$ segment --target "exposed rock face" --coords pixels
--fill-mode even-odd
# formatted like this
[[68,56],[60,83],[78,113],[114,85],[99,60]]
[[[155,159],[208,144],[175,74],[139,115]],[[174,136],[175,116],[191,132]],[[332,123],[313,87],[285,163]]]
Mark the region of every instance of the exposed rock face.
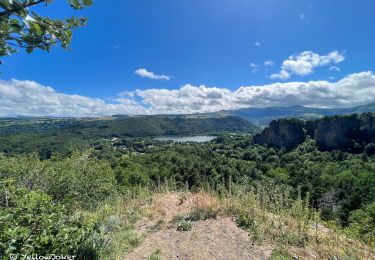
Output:
[[319,120],[309,121],[302,121],[294,119],[289,119],[277,120],[270,123],[269,127],[263,130],[263,132],[255,136],[253,142],[257,144],[264,144],[280,148],[292,149],[303,142],[308,135],[316,141],[318,147],[322,150],[339,150],[353,152],[362,152],[367,144],[371,143],[375,143],[375,114],[366,113],[361,115],[355,115],[326,117]]
[[322,119],[318,124],[313,138],[316,140],[318,147],[324,150],[339,150],[355,152],[361,152],[368,143],[374,142],[375,136],[375,119],[374,115],[368,113],[363,115],[336,116]]
[[292,149],[299,144],[303,143],[306,137],[304,126],[304,122],[300,120],[296,119],[282,119],[276,120],[271,122],[268,128],[264,129],[262,133],[258,134],[254,137],[254,143],[259,144],[264,144],[275,147],[280,148]]
[[360,121],[354,116],[340,117],[337,116],[329,118],[325,118],[320,121],[315,131],[314,139],[316,140],[318,147],[324,150],[332,150],[336,149],[345,150],[350,150],[355,144],[356,140],[356,136],[359,131],[360,127]]

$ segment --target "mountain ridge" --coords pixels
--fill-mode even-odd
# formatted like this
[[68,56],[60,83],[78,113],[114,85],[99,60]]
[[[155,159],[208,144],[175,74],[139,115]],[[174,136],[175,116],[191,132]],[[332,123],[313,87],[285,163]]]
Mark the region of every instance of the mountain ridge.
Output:
[[272,107],[256,108],[254,107],[250,108],[246,108],[235,110],[223,110],[212,114],[228,115],[237,116],[262,126],[266,126],[272,121],[277,119],[286,118],[313,119],[321,118],[325,116],[329,116],[349,114],[357,114],[369,112],[375,112],[375,102],[374,102],[363,105],[343,108],[325,108],[309,107],[298,105],[288,107],[276,106]]

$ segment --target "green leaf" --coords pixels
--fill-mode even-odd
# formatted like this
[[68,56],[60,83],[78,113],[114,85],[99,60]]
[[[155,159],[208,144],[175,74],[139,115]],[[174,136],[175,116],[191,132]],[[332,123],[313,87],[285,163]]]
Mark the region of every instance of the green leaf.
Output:
[[43,33],[43,32],[39,24],[37,23],[33,23],[33,25],[36,30],[38,34],[38,35],[42,35]]
[[[51,4],[55,0],[45,0],[41,1],[33,0],[0,0],[0,12],[5,14],[1,17],[0,28],[0,57],[9,56],[24,47],[27,53],[31,53],[36,48],[44,51],[48,51],[59,42],[64,49],[68,49],[72,38],[72,31],[85,25],[86,19],[84,18],[74,17],[66,19],[54,19],[39,15],[35,12],[30,10],[26,6],[39,4],[43,6]],[[75,9],[80,9],[92,5],[93,0],[65,0]],[[19,46],[14,46],[14,42]],[[13,40],[13,44],[9,42]]]
[[83,0],[83,4],[86,6],[91,6],[93,2],[92,0]]
[[67,30],[66,32],[68,39],[71,39],[72,35],[72,31],[71,30]]
[[26,49],[27,53],[29,53],[29,54],[33,52],[34,48],[32,46],[28,46]]

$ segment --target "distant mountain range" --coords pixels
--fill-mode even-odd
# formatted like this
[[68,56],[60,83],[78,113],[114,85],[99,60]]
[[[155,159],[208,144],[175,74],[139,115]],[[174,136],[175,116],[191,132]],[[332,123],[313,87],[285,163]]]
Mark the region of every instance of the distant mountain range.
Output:
[[318,108],[301,106],[281,107],[250,108],[228,111],[220,111],[216,113],[213,113],[213,115],[222,115],[220,116],[228,115],[237,116],[262,126],[268,125],[272,120],[283,118],[292,118],[309,119],[320,118],[324,116],[328,116],[348,114],[371,112],[375,112],[375,102],[366,105],[346,108]]
[[[353,114],[359,114],[369,112],[375,113],[375,102],[366,105],[344,108],[320,108],[300,106],[300,105],[288,107],[277,107],[251,108],[247,108],[235,110],[226,110],[210,113],[182,114],[147,115],[142,115],[132,116],[119,114],[110,116],[95,118],[87,118],[84,120],[109,120],[114,118],[131,120],[132,119],[155,119],[186,120],[192,120],[203,119],[203,122],[207,123],[208,121],[221,118],[226,117],[223,121],[227,122],[234,119],[233,117],[244,119],[249,122],[254,123],[250,128],[256,129],[259,126],[268,126],[269,123],[274,120],[284,118],[317,119],[326,116]],[[9,120],[13,122],[28,120],[50,120],[48,119],[62,120],[75,119],[71,117],[31,117],[24,116],[20,117],[0,118],[0,123]]]

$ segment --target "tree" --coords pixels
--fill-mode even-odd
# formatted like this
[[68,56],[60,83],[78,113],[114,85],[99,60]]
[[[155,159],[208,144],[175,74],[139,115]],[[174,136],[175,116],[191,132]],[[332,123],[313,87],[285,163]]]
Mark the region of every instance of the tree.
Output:
[[[48,51],[56,44],[60,44],[63,49],[68,49],[72,38],[72,30],[73,30],[85,25],[87,19],[79,17],[72,17],[64,19],[52,19],[48,17],[43,17],[34,12],[29,9],[35,6],[42,6],[46,7],[51,4],[54,0],[0,0],[0,57],[9,56],[21,49],[25,49],[29,54],[35,49],[40,49]],[[68,0],[68,4],[75,9],[81,9],[92,4],[92,0]]]
[[374,143],[370,143],[366,145],[365,148],[365,154],[367,154],[369,156],[375,155],[375,145]]

